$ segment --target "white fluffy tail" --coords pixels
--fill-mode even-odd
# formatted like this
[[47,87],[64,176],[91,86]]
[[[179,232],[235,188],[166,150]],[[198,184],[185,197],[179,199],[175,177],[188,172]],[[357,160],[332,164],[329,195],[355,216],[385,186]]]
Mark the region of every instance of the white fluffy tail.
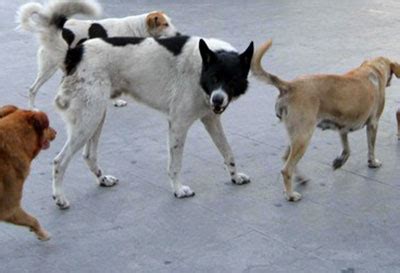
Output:
[[94,16],[96,17],[100,15],[102,11],[101,6],[94,0],[52,0],[45,6],[39,3],[28,3],[21,6],[17,13],[17,21],[19,25],[18,28],[31,32],[39,32],[46,31],[45,29],[55,26],[56,27],[61,28],[66,19],[75,14],[81,14],[89,16]]

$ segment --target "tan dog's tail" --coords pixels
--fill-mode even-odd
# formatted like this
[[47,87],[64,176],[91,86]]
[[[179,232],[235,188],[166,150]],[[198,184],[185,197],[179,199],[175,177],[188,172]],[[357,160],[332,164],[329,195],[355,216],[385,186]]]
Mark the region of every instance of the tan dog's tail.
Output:
[[251,70],[254,76],[260,80],[264,81],[269,84],[273,85],[278,88],[281,92],[286,92],[289,88],[289,84],[275,75],[271,74],[264,70],[261,64],[261,60],[263,56],[270,47],[272,44],[272,40],[270,39],[267,41],[259,47],[257,48],[253,56],[251,64]]

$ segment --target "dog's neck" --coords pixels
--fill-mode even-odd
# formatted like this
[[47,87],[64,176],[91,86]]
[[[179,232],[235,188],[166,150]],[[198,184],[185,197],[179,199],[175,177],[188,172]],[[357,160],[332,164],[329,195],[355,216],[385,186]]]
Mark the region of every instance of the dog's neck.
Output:
[[140,14],[142,15],[132,16],[126,17],[127,23],[129,29],[131,34],[128,36],[141,37],[149,37],[150,35],[146,24],[146,20],[147,14]]

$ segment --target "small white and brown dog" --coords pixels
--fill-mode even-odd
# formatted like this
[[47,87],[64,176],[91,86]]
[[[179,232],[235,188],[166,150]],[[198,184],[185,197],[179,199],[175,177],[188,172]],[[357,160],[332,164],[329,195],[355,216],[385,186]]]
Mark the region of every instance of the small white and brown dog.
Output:
[[[82,43],[88,39],[122,36],[149,37],[169,37],[179,35],[179,33],[169,17],[165,13],[158,11],[154,11],[149,13],[121,18],[111,18],[100,20],[88,20],[68,19],[68,17],[78,13],[90,16],[99,16],[101,13],[101,7],[95,0],[52,0],[45,6],[38,3],[28,3],[21,6],[17,14],[17,20],[21,29],[32,32],[37,32],[39,22],[53,22],[62,32],[62,36],[70,47],[74,47]],[[40,41],[40,47],[37,54],[38,62],[38,73],[35,81],[31,86],[29,90],[29,108],[35,108],[35,99],[39,89],[62,65],[62,63],[57,63],[52,45],[43,41],[43,37],[39,35]],[[120,107],[126,105],[125,101],[116,99],[113,104]],[[63,17],[57,16],[63,13]]]
[[379,119],[383,111],[385,102],[385,89],[390,83],[393,73],[398,79],[400,75],[400,65],[384,57],[380,57],[363,62],[360,66],[342,75],[332,75],[322,74],[302,76],[290,81],[285,81],[276,76],[265,71],[261,65],[261,59],[272,43],[271,39],[258,48],[254,54],[251,67],[252,73],[259,79],[276,87],[280,93],[275,106],[276,114],[284,123],[288,133],[290,144],[283,158],[286,162],[282,171],[284,182],[286,199],[290,201],[298,201],[302,196],[293,190],[292,183],[293,173],[297,180],[305,180],[298,173],[296,169],[297,164],[304,154],[316,127],[335,130],[339,133],[343,148],[342,154],[333,161],[333,169],[339,168],[348,160],[350,153],[350,149],[348,141],[348,133],[366,127],[368,147],[368,167],[373,168],[380,168],[381,162],[375,158],[375,144]]
[[[104,174],[97,162],[97,148],[107,109],[108,99],[123,93],[165,114],[169,123],[169,160],[168,173],[175,196],[181,198],[194,196],[194,192],[180,181],[180,174],[184,144],[188,130],[196,120],[201,120],[224,159],[229,174],[233,183],[244,184],[250,181],[247,175],[237,172],[233,154],[224,134],[219,116],[231,102],[246,92],[248,85],[247,79],[253,52],[253,42],[241,55],[228,43],[215,39],[202,39],[198,37],[179,36],[166,38],[114,37],[90,39],[73,48],[69,47],[56,24],[58,20],[42,21],[39,30],[45,47],[51,47],[56,63],[63,63],[63,70],[65,74],[55,100],[55,105],[67,125],[68,138],[62,150],[55,158],[53,172],[53,195],[59,208],[68,208],[69,203],[63,192],[62,184],[64,175],[69,163],[74,155],[83,148],[83,156],[90,170],[95,176],[98,183],[103,186],[114,186],[118,181],[115,177]],[[57,15],[62,18],[62,14]]]

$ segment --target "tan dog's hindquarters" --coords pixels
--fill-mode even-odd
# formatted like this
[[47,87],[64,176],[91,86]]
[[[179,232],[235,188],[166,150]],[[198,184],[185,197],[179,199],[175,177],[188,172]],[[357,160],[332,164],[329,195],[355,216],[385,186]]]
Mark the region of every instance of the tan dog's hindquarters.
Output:
[[280,92],[275,105],[276,114],[284,123],[288,133],[290,144],[284,157],[285,163],[282,173],[284,181],[286,198],[290,201],[298,201],[302,196],[293,190],[292,183],[292,177],[296,172],[297,164],[304,154],[314,131],[316,127],[335,130],[339,132],[343,150],[341,154],[333,162],[333,169],[339,168],[348,160],[350,153],[350,149],[348,141],[348,133],[367,126],[368,154],[368,167],[377,168],[382,165],[375,157],[375,144],[379,118],[383,111],[385,100],[385,87],[390,85],[390,81],[392,74],[400,77],[400,66],[386,58],[381,57],[366,61],[359,67],[342,75],[310,75],[299,77],[291,81],[285,81],[269,73],[262,68],[261,61],[262,57],[272,44],[271,39],[258,48],[254,54],[251,67],[252,73],[259,79],[278,88]]

